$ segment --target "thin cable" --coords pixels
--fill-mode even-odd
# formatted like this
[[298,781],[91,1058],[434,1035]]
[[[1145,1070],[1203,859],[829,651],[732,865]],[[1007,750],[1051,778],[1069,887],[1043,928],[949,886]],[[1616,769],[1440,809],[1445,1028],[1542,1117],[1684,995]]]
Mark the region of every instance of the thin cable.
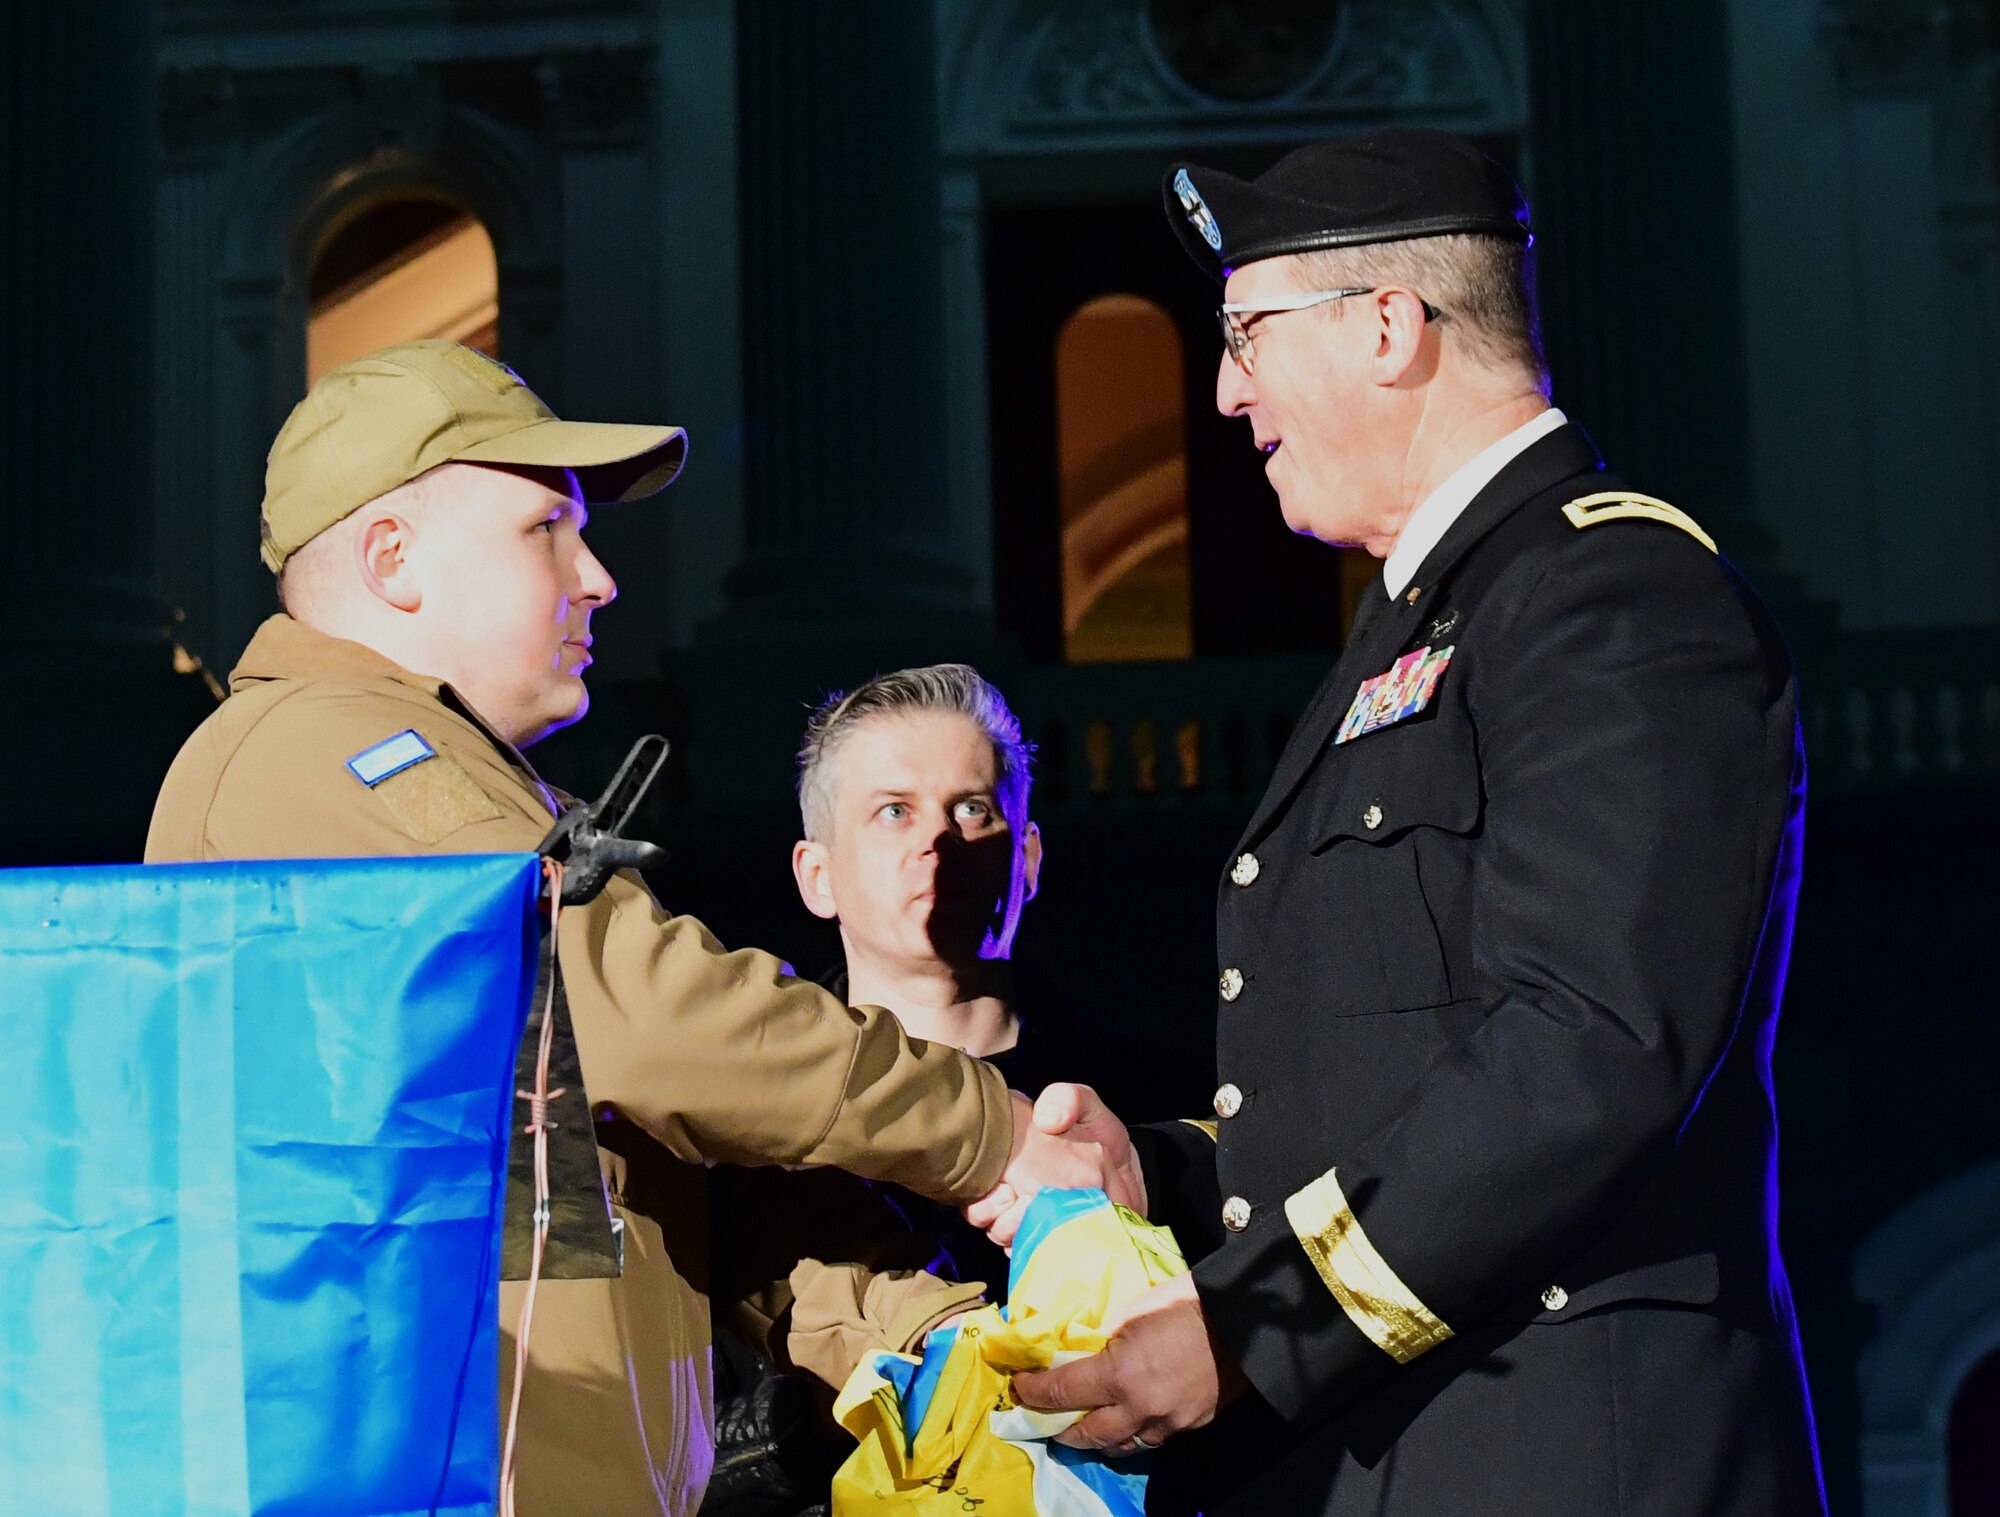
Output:
[[501,1465],[500,1490],[500,1517],[516,1517],[515,1492],[519,1421],[536,1297],[551,1218],[551,1190],[548,1168],[548,1130],[556,1125],[548,1120],[549,1101],[565,1093],[563,1089],[549,1090],[548,1081],[553,1042],[558,942],[563,866],[553,859],[542,860],[549,898],[549,990],[542,1009],[534,1089],[515,1092],[529,1103],[529,1121],[521,1130],[533,1138],[535,1191],[530,1269],[517,1326],[515,1366]]

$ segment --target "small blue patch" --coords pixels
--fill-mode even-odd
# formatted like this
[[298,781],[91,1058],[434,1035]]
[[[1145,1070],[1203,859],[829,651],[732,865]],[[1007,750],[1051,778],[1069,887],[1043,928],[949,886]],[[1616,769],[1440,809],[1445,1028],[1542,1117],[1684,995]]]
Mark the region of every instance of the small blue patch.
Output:
[[413,729],[407,729],[366,749],[346,761],[346,766],[364,785],[373,788],[395,774],[435,756],[434,749]]

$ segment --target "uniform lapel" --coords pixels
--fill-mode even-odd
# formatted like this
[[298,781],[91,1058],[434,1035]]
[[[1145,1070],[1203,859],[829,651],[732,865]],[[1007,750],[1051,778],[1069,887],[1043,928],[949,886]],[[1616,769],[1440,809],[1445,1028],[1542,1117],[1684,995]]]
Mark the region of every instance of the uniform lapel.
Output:
[[1602,469],[1601,459],[1579,428],[1565,424],[1509,462],[1473,500],[1423,562],[1411,584],[1391,602],[1379,574],[1371,579],[1342,656],[1306,709],[1278,761],[1272,778],[1235,851],[1247,849],[1285,806],[1325,752],[1362,681],[1387,669],[1431,614],[1437,586],[1470,548],[1531,500],[1571,477]]
[[1383,624],[1396,621],[1379,573],[1368,580],[1341,656],[1303,712],[1277,762],[1272,778],[1243,836],[1238,851],[1259,833],[1311,770],[1322,746],[1316,735],[1331,732],[1345,712],[1363,675],[1359,671],[1377,643]]
[[1420,592],[1415,606],[1422,608],[1407,617],[1411,625],[1429,613],[1434,591],[1453,566],[1475,545],[1527,503],[1571,477],[1598,472],[1604,464],[1586,435],[1576,425],[1568,423],[1541,439],[1511,461],[1475,497],[1417,569],[1410,586]]

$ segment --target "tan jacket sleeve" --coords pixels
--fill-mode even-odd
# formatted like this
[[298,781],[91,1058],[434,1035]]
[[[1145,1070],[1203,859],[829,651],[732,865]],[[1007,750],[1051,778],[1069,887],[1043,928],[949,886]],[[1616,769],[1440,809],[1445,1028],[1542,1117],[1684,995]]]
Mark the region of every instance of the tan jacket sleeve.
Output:
[[763,1288],[717,1304],[718,1318],[730,1331],[775,1363],[804,1369],[837,1390],[842,1387],[864,1354],[877,1349],[916,1353],[926,1334],[946,1319],[981,1303],[986,1295],[983,1281],[953,1282],[919,1269],[879,1269],[857,1261],[799,1260],[787,1279],[772,1281]]
[[[834,1165],[951,1203],[968,1204],[997,1184],[1013,1144],[1011,1102],[998,1071],[951,1048],[908,1038],[891,1014],[851,1008],[761,951],[727,952],[697,921],[664,913],[636,875],[620,875],[593,904],[566,913],[560,931],[562,963],[591,1100],[615,1108],[684,1159]],[[317,857],[533,851],[553,820],[530,784],[478,731],[434,702],[330,684],[304,690],[266,712],[217,765],[211,796],[189,795],[181,807],[207,858]],[[345,770],[347,759],[407,727],[420,731],[438,755],[370,789]]]
[[874,1349],[912,1350],[938,1321],[981,1300],[983,1285],[976,1281],[958,1284],[925,1271],[939,1253],[939,1238],[917,1225],[889,1191],[833,1169],[796,1171],[723,1165],[711,1171],[711,1286],[719,1320],[770,1359],[803,1367],[838,1389],[864,1352]]
[[983,1282],[953,1283],[921,1271],[875,1271],[862,1264],[805,1260],[794,1269],[790,1281],[792,1299],[785,1347],[791,1362],[839,1389],[865,1353],[879,1349],[915,1353],[928,1332],[947,1318],[982,1302]]
[[668,917],[636,879],[621,874],[591,906],[566,917],[561,944],[572,1013],[592,1099],[617,1109],[683,1157],[739,1162],[831,1165],[962,1205],[997,1185],[1012,1145],[1012,1112],[1004,1081],[992,1067],[943,1045],[908,1038],[892,1015],[875,1008],[850,1008],[822,988],[790,976],[777,958],[755,950],[727,951],[695,920]]

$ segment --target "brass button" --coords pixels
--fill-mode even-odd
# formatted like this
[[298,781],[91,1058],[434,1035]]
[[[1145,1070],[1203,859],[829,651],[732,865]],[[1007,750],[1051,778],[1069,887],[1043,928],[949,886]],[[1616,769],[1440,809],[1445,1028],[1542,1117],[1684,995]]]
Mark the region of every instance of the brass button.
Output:
[[1238,999],[1244,987],[1244,977],[1238,968],[1229,967],[1222,972],[1219,982],[1220,995],[1225,1002],[1233,1003]]
[[1216,1090],[1213,1099],[1213,1108],[1218,1118],[1227,1119],[1234,1117],[1241,1109],[1243,1098],[1241,1090],[1232,1083],[1225,1083]]
[[1559,1285],[1552,1285],[1541,1294],[1541,1301],[1546,1309],[1553,1312],[1562,1310],[1568,1304],[1569,1298],[1565,1289]]
[[1365,827],[1369,830],[1376,830],[1381,826],[1385,816],[1378,804],[1370,804],[1363,814],[1362,820]]
[[1231,1196],[1224,1203],[1221,1210],[1221,1218],[1226,1228],[1233,1232],[1242,1232],[1249,1224],[1252,1217],[1252,1208],[1249,1202],[1240,1196]]
[[1247,887],[1253,884],[1258,877],[1261,869],[1260,862],[1254,853],[1246,852],[1236,859],[1230,871],[1229,877],[1232,883],[1239,887]]

